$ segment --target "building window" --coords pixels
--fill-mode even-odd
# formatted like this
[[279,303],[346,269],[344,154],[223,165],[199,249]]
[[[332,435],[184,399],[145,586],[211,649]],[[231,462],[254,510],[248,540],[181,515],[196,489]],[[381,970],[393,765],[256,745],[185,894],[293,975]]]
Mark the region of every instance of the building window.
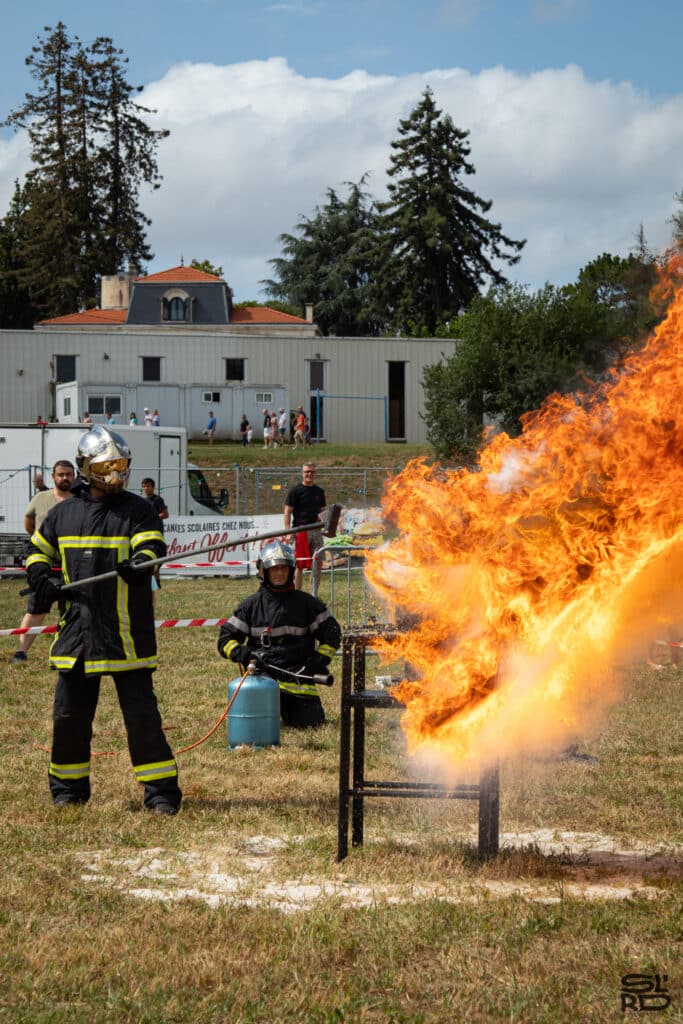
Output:
[[311,391],[324,390],[324,361],[320,360],[311,360],[309,364],[309,388]]
[[57,383],[73,382],[76,378],[76,361],[77,357],[74,355],[55,355],[55,378]]
[[176,296],[176,297],[171,298],[168,304],[168,317],[169,321],[184,322],[187,320],[187,305],[186,300]]
[[257,405],[263,405],[270,406],[273,402],[273,396],[272,392],[257,392],[255,396],[255,400]]
[[65,417],[70,415],[71,411],[71,397],[63,397],[63,414]]
[[219,404],[221,397],[220,392],[216,391],[206,391],[202,393],[202,403],[211,405],[214,404]]
[[112,415],[116,416],[121,414],[121,396],[117,395],[88,395],[87,408],[91,415]]
[[242,358],[225,358],[225,377],[226,381],[244,381],[245,377],[245,360]]
[[161,320],[167,322],[184,323],[188,323],[192,322],[192,305],[193,301],[186,291],[180,289],[169,289],[161,299]]
[[389,361],[388,366],[388,426],[389,438],[393,440],[404,440],[406,427],[405,421],[406,401],[406,363],[397,361]]
[[161,357],[157,356],[142,356],[142,382],[161,382]]

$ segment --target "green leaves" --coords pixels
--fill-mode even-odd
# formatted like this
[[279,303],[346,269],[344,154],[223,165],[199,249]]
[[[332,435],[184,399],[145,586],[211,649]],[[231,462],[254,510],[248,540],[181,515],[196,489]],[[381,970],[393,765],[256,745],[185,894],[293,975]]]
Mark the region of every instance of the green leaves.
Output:
[[492,425],[514,436],[521,431],[520,416],[538,408],[551,393],[582,389],[591,378],[599,377],[629,346],[655,324],[658,315],[649,303],[648,290],[657,273],[653,260],[635,256],[625,260],[605,254],[582,269],[577,284],[558,289],[550,284],[532,294],[519,285],[502,285],[473,300],[467,313],[441,328],[441,333],[462,339],[454,357],[428,369],[424,374],[425,414],[429,439],[440,457],[472,457],[480,443],[485,425]]
[[312,218],[302,217],[297,226],[298,235],[284,234],[279,236],[284,256],[269,261],[275,270],[275,279],[263,281],[270,295],[302,310],[307,302],[315,305],[315,319],[323,333],[352,336],[375,335],[381,331],[382,321],[377,315],[373,292],[377,221],[376,208],[364,188],[366,180],[364,176],[358,183],[346,182],[347,196],[342,199],[334,189],[327,189],[327,203],[316,209]]
[[459,129],[437,109],[430,90],[426,90],[417,108],[399,124],[399,137],[391,143],[392,155],[389,169],[388,200],[378,204],[365,192],[366,175],[357,184],[347,183],[348,194],[345,200],[329,188],[325,205],[316,209],[312,217],[301,217],[294,234],[281,234],[282,255],[270,261],[275,271],[274,279],[263,282],[273,297],[303,306],[307,302],[315,302],[316,320],[324,333],[351,335],[394,333],[433,337],[439,325],[464,310],[486,280],[502,283],[504,278],[493,262],[515,263],[524,244],[503,236],[499,225],[484,217],[492,205],[464,186],[461,176],[475,173],[469,158],[468,132]]

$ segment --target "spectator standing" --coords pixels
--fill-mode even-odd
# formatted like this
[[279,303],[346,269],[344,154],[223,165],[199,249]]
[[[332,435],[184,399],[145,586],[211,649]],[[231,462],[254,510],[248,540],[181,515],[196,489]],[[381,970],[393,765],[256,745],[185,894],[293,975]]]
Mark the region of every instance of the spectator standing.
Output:
[[129,426],[136,426],[138,422],[136,412],[135,413],[134,411],[130,413],[129,420]]
[[213,443],[217,422],[217,420],[212,410],[210,410],[208,420],[206,426],[201,434],[207,436],[210,447]]
[[294,447],[303,447],[305,442],[304,438],[306,419],[302,405],[297,408],[295,424],[294,439]]
[[[155,493],[155,482],[152,478],[148,477],[141,481],[142,494],[145,499],[150,502],[162,522],[162,534],[164,530],[163,521],[169,518],[169,511],[163,498],[159,494]],[[152,588],[153,592],[161,588],[160,577],[160,566],[157,566],[154,570],[152,581]]]
[[279,411],[278,426],[279,443],[283,446],[286,444],[286,437],[288,422],[288,417],[285,409],[281,408]]
[[83,416],[83,421],[82,419],[83,424],[89,427],[92,425],[92,419],[88,411],[86,410]]
[[[285,500],[284,513],[284,525],[286,531],[294,527],[316,523],[320,520],[327,507],[325,493],[315,482],[317,468],[311,463],[305,463],[302,467],[302,481],[289,490]],[[302,589],[303,569],[308,568],[312,569],[313,593],[317,593],[321,568],[320,560],[312,556],[323,546],[322,523],[319,529],[302,532],[295,535],[296,568],[294,582],[296,589]]]
[[243,447],[246,447],[248,443],[248,433],[250,428],[250,424],[245,414],[243,412],[240,422],[240,427],[239,425],[241,443]]
[[270,414],[271,448],[277,448],[279,443],[278,426],[278,420],[275,411],[271,411]]
[[110,413],[108,416],[107,422],[110,426],[116,424],[116,419],[114,414]]
[[[36,531],[40,529],[49,510],[57,503],[72,497],[71,487],[74,483],[75,471],[73,464],[67,460],[58,460],[52,470],[53,489],[43,488],[30,501],[24,514],[24,527],[30,538]],[[42,610],[35,594],[31,592],[28,596],[26,612],[20,624],[21,629],[40,626],[44,620],[48,609]],[[33,635],[23,634],[19,640],[19,647],[12,659],[12,664],[16,666],[24,665],[27,660],[27,653],[35,638]]]
[[152,414],[149,408],[145,407],[143,411],[144,413],[144,422],[146,427],[152,427],[153,418]]
[[152,427],[156,427],[160,426],[160,417],[159,410],[155,408],[152,415]]
[[45,484],[43,475],[41,471],[36,471],[32,479],[32,482],[35,489],[36,493],[45,492],[49,490],[49,489]]
[[269,448],[271,443],[270,420],[270,414],[266,408],[262,409],[263,423],[263,432],[264,448]]

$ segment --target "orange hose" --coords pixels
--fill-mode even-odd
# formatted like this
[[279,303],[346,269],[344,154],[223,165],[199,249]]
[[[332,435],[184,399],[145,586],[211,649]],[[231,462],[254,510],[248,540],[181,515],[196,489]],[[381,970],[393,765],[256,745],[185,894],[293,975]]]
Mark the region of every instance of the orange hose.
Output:
[[246,677],[249,672],[249,668],[247,667],[236,688],[227,706],[221,716],[209,732],[196,742],[173,753],[176,756],[185,753],[197,747],[207,740],[219,727],[226,718],[235,699]]
[[[248,667],[240,680],[227,706],[218,720],[206,734],[194,743],[188,746],[175,751],[173,755],[175,757],[188,752],[199,746],[211,737],[220,726],[227,716],[234,701],[249,671]],[[119,751],[92,752],[90,757],[97,757],[118,756]],[[45,751],[49,753],[50,749],[38,744],[38,749]]]

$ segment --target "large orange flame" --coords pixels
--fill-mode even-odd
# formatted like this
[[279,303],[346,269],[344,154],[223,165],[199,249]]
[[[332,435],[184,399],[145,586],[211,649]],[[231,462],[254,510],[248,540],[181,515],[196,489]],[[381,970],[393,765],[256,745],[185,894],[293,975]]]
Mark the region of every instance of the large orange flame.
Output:
[[[412,750],[440,751],[450,761],[480,760],[512,749],[552,747],[586,728],[616,695],[613,665],[637,654],[662,625],[683,617],[683,350],[683,286],[670,299],[668,315],[644,347],[588,394],[551,397],[540,411],[526,416],[520,437],[495,436],[481,452],[478,471],[448,472],[415,460],[391,483],[383,503],[385,514],[399,527],[398,539],[368,556],[367,577],[394,609],[397,622],[406,627],[397,639],[380,644],[385,659],[403,658],[413,669],[394,691],[407,707],[402,722]],[[680,281],[681,264],[677,260],[669,270]]]

